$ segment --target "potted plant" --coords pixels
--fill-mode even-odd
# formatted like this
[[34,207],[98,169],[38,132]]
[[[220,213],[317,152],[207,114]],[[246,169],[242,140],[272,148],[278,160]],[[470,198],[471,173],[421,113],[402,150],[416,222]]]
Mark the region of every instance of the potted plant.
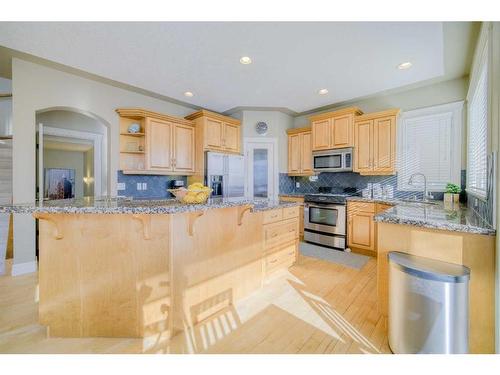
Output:
[[444,195],[444,202],[447,203],[458,203],[459,201],[459,195],[461,191],[461,188],[457,185],[452,183],[448,183],[446,186],[446,191]]

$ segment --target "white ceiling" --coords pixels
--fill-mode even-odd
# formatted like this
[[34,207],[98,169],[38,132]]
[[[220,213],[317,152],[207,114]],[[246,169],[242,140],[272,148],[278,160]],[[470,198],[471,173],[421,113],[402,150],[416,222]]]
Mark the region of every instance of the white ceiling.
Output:
[[[199,106],[222,112],[241,106],[286,108],[298,112],[436,78],[445,75],[443,39],[443,24],[430,22],[404,23],[344,23],[338,22],[316,23],[67,23],[2,23],[0,25],[0,45],[137,87]],[[412,61],[412,69],[401,71],[395,67],[403,61]],[[249,65],[240,65],[239,58],[245,55],[250,56],[254,62]],[[316,93],[320,88],[329,88],[329,94],[321,96]],[[189,99],[182,94],[190,90],[196,95]]]

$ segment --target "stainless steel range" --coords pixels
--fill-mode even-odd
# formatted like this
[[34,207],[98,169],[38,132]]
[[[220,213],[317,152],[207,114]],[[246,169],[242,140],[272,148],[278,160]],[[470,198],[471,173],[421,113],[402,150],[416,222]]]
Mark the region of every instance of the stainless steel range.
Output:
[[304,198],[304,239],[305,241],[341,250],[346,250],[346,197],[357,195],[356,189],[349,188],[339,189],[334,192],[324,192],[316,194],[306,194]]

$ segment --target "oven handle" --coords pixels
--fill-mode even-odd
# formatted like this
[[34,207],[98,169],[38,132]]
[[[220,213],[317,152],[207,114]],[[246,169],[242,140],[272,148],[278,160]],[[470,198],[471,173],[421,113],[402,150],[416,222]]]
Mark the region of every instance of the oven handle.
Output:
[[306,203],[305,202],[304,207],[310,207],[325,208],[332,207],[330,208],[339,207],[345,207],[345,205],[343,204],[322,203],[317,203],[315,202],[314,204],[310,203]]

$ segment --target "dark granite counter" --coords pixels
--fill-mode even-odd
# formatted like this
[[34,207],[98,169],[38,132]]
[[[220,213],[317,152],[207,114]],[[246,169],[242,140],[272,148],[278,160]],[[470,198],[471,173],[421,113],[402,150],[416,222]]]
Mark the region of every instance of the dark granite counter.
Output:
[[394,207],[376,215],[374,219],[377,222],[382,222],[396,224],[409,225],[426,228],[468,233],[488,235],[496,235],[496,230],[483,219],[474,211],[462,205],[451,208],[446,207],[442,201],[432,201],[428,203],[422,202],[411,202],[394,199],[373,199],[358,197],[349,197],[348,201],[363,201],[393,205]]
[[85,197],[85,198],[47,201],[28,204],[0,205],[0,213],[24,213],[29,214],[37,212],[42,213],[89,214],[172,214],[188,212],[204,211],[212,209],[234,207],[246,205],[252,205],[252,211],[256,212],[279,208],[297,206],[298,202],[285,202],[273,200],[256,199],[252,200],[241,198],[210,198],[206,204],[188,204],[182,203],[174,199],[149,200],[139,199],[133,200],[118,198],[112,198],[106,197],[101,198]]

